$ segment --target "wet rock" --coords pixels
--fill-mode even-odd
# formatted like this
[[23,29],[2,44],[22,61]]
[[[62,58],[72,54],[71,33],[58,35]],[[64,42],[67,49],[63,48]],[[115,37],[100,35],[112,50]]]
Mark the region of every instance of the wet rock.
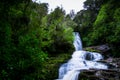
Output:
[[93,46],[84,48],[83,50],[90,50],[97,51],[103,53],[109,51],[111,48],[106,44],[102,44],[104,45]]
[[91,53],[87,53],[85,57],[86,60],[93,60],[94,58],[94,57]]
[[107,58],[109,59],[98,61],[98,62],[107,64],[109,67],[108,69],[98,69],[92,68],[88,70],[82,70],[79,76],[79,80],[120,80],[120,58]]
[[101,60],[97,62],[99,62],[107,64],[109,67],[110,68],[120,68],[120,58],[109,58],[105,60]]
[[119,70],[107,69],[109,70],[95,69],[89,69],[91,70],[86,70],[82,71],[80,75],[79,76],[79,80],[85,80],[83,79],[88,80],[86,79],[91,80],[120,80],[120,71]]
[[[111,57],[111,54],[109,52],[111,48],[107,45],[105,44],[103,45],[95,46],[84,48],[84,50],[93,51],[95,51],[96,53],[96,51],[102,54],[103,55],[104,55],[105,60],[101,60],[96,62],[102,63],[108,65],[108,69],[96,69],[82,70],[80,74],[79,75],[79,80],[120,80],[120,58],[115,58]],[[86,57],[86,59],[90,60],[90,59],[93,57],[88,54]]]
[[94,46],[83,48],[83,50],[93,52],[97,52],[103,55],[105,57],[103,58],[108,58],[112,56],[112,54],[110,52],[111,48],[106,44],[104,44],[102,45]]

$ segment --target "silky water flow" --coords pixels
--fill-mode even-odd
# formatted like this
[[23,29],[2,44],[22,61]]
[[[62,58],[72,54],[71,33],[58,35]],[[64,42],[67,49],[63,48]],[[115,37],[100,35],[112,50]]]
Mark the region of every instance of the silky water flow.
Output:
[[59,78],[55,80],[78,80],[79,75],[81,70],[89,70],[90,68],[101,69],[107,69],[107,65],[97,62],[96,61],[103,59],[103,56],[101,54],[94,52],[83,51],[82,48],[82,44],[80,36],[78,32],[74,32],[75,39],[74,40],[73,44],[75,48],[75,50],[72,55],[72,57],[68,62],[61,65],[59,69]]

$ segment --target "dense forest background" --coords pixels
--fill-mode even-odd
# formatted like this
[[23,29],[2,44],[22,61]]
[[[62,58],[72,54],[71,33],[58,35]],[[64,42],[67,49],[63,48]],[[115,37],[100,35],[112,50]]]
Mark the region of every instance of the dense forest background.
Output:
[[[0,18],[1,16],[0,25],[0,66],[0,80],[52,80],[56,78],[57,78],[57,71],[55,71],[56,66],[58,66],[58,63],[63,61],[64,60],[59,60],[59,57],[68,57],[67,55],[71,53],[74,49],[72,44],[74,39],[73,35],[73,31],[77,31],[80,32],[82,38],[83,44],[84,47],[102,44],[108,44],[111,48],[111,55],[115,57],[120,57],[120,44],[120,1],[118,0],[86,0],[84,3],[84,9],[80,11],[75,15],[73,13],[67,14],[66,14],[64,9],[60,7],[56,7],[55,10],[48,14],[48,10],[49,4],[45,3],[38,3],[34,2],[31,0],[0,0]],[[56,60],[51,60],[54,56]]]

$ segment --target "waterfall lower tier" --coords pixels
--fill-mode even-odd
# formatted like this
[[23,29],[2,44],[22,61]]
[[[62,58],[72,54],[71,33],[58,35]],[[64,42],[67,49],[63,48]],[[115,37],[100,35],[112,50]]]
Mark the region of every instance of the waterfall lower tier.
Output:
[[[87,70],[91,68],[102,69],[107,69],[107,66],[101,63],[95,62],[102,59],[103,59],[102,55],[98,53],[85,51],[75,51],[73,54],[71,59],[66,63],[61,66],[59,70],[59,79],[62,80],[78,80],[78,76],[81,70],[85,70],[86,69]],[[91,58],[88,58],[88,54],[90,57]]]
[[75,38],[74,43],[73,43],[75,47],[75,51],[76,50],[73,54],[71,59],[66,63],[64,63],[64,64],[60,66],[59,71],[59,78],[56,80],[78,80],[78,76],[79,76],[81,70],[89,70],[90,68],[103,69],[107,69],[107,66],[104,64],[96,62],[102,59],[103,59],[102,55],[98,53],[85,51],[82,50],[82,45],[79,33],[75,32],[74,34]]

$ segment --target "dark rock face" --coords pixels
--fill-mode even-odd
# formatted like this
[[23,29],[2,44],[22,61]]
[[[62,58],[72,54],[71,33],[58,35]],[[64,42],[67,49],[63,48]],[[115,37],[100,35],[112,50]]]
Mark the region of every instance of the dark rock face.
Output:
[[109,58],[105,60],[97,61],[99,62],[107,64],[110,69],[114,68],[112,69],[116,68],[120,68],[120,58]]
[[[115,58],[111,57],[111,55],[109,51],[112,49],[107,45],[105,44],[103,45],[95,46],[84,48],[84,50],[98,51],[100,53],[104,56],[105,60],[101,60],[97,62],[103,63],[107,65],[108,65],[108,69],[107,70],[101,69],[96,69],[82,70],[80,74],[79,75],[79,80],[120,80],[120,58]],[[91,57],[89,53],[86,57],[86,59],[90,60],[92,57],[92,55]]]
[[85,59],[88,60],[93,60],[94,58],[94,57],[91,53],[87,53]]
[[101,46],[97,46],[93,48],[96,49],[102,52],[105,52],[111,49],[110,48],[108,45],[99,45]]
[[94,69],[86,70],[82,70],[79,76],[79,80],[120,80],[120,58],[107,58],[109,59],[99,61],[99,62],[107,64],[109,68],[107,70],[101,69]]
[[79,80],[85,80],[83,79],[88,80],[86,79],[91,80],[120,80],[120,70],[119,69],[117,70],[112,69],[104,70],[90,69],[91,70],[86,70],[82,71],[79,77]]
[[107,44],[103,44],[103,45],[96,46],[92,46],[90,47],[84,48],[84,50],[88,49],[91,50],[89,49],[93,50],[98,51],[102,53],[103,53],[110,50],[111,49]]
[[112,49],[106,44],[101,45],[95,46],[94,46],[83,48],[83,50],[93,52],[98,52],[102,54],[105,58],[109,58],[112,54],[111,54],[108,52]]

